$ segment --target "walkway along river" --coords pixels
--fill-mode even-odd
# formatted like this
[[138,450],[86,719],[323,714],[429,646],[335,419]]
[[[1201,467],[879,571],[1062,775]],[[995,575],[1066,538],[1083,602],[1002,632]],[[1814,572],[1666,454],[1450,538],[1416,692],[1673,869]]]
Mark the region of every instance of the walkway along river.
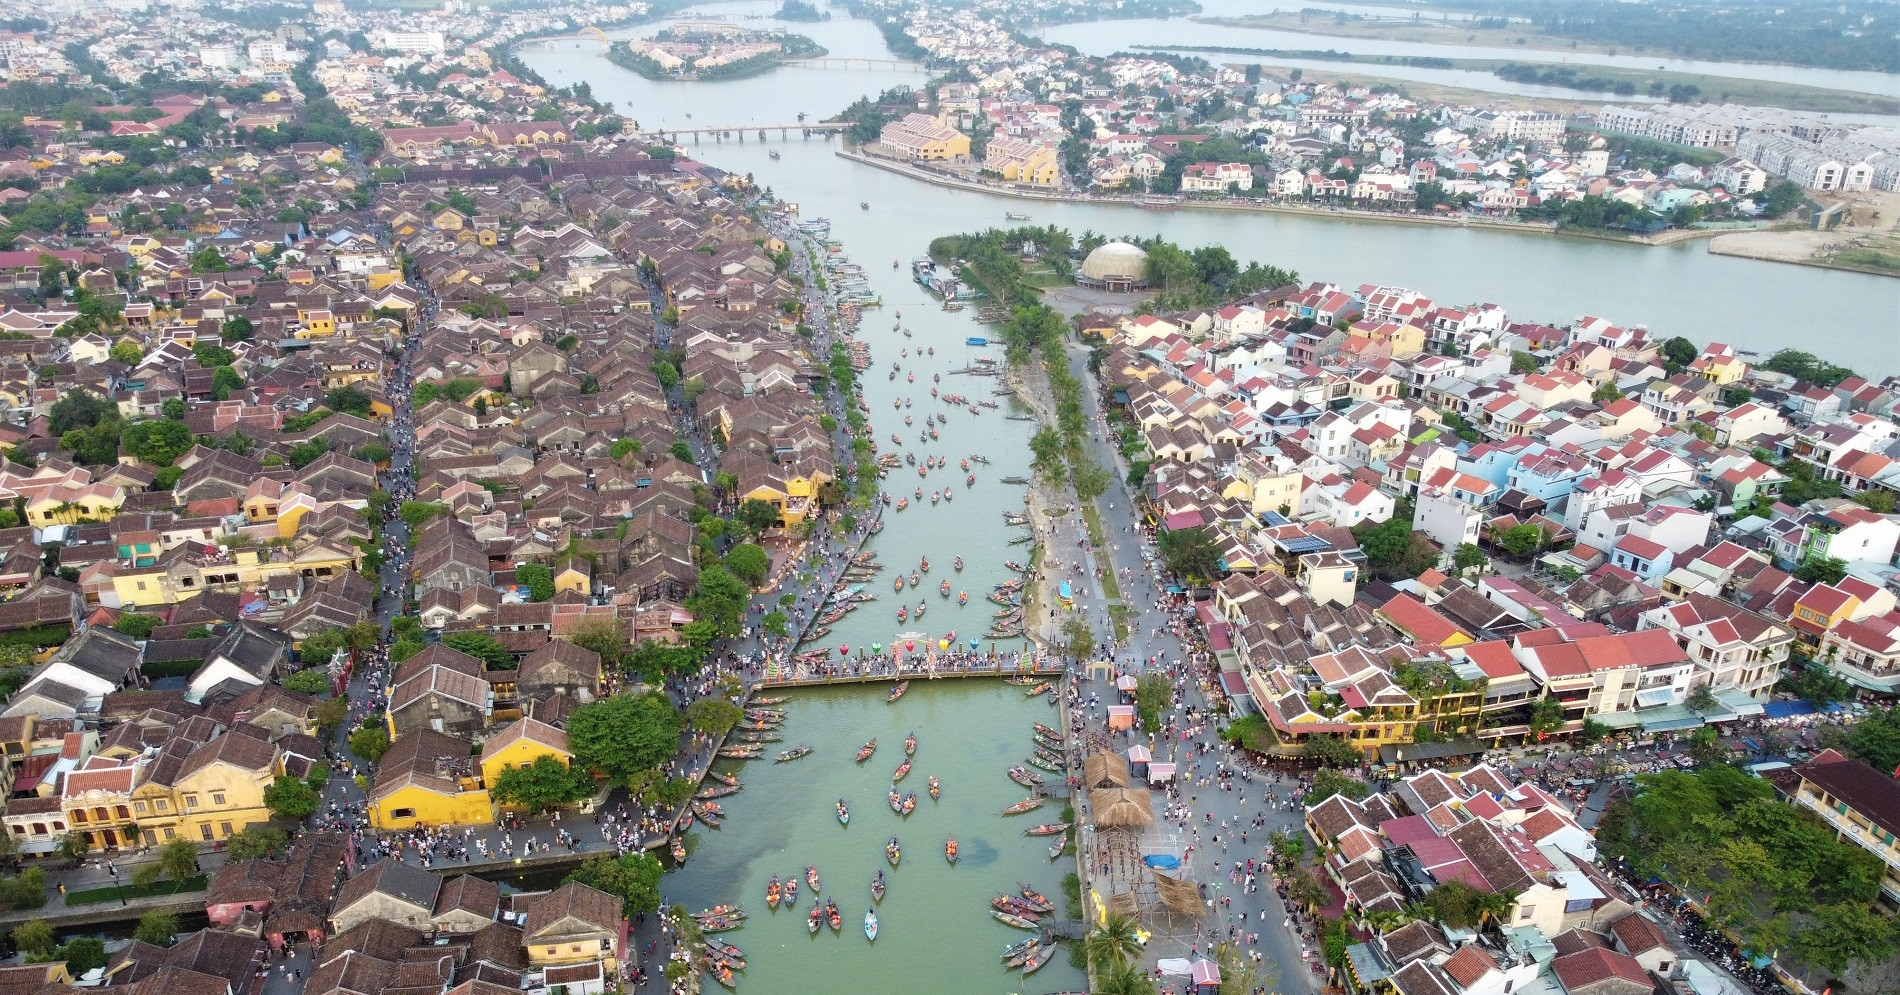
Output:
[[[756,131],[745,141],[687,143],[694,155],[720,168],[748,174],[802,208],[805,217],[831,217],[834,237],[869,271],[888,305],[901,306],[891,287],[909,284],[907,272],[886,272],[891,258],[907,264],[937,235],[1006,224],[1005,212],[1028,211],[1036,223],[1113,234],[1159,234],[1189,248],[1218,241],[1237,256],[1297,269],[1306,280],[1403,285],[1448,303],[1492,301],[1509,309],[1513,319],[1564,324],[1591,313],[1620,324],[1647,324],[1654,335],[1719,341],[1764,354],[1791,342],[1877,378],[1900,370],[1900,350],[1881,322],[1855,319],[1894,313],[1894,283],[1880,277],[1711,255],[1701,241],[1661,247],[1471,229],[1448,230],[1312,217],[1188,211],[1161,212],[1098,204],[1027,202],[1002,196],[937,188],[834,156],[835,141],[822,138],[757,141]],[[606,62],[597,43],[522,49],[521,58],[556,87],[587,81],[595,94],[649,129],[694,127],[696,122],[771,124],[828,117],[860,96],[926,80],[920,72],[787,68],[751,80],[689,84],[654,83]],[[838,56],[889,57],[881,38],[868,22],[840,17],[799,27]],[[960,342],[973,323],[947,314],[935,343]],[[709,5],[727,16],[766,11],[770,5],[755,2]],[[1136,22],[1105,22],[1105,31]],[[889,366],[880,342],[878,361]]]

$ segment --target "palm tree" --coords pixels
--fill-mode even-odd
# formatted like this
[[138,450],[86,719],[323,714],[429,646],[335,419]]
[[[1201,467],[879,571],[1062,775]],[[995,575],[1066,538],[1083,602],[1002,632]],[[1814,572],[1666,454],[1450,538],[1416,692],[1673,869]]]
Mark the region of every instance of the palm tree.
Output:
[[1100,995],[1154,995],[1156,988],[1153,980],[1148,974],[1137,967],[1128,966],[1105,971],[1098,973],[1095,991]]
[[1141,953],[1142,945],[1134,920],[1110,911],[1099,927],[1089,933],[1085,940],[1085,949],[1091,961],[1105,968],[1119,969],[1134,963]]

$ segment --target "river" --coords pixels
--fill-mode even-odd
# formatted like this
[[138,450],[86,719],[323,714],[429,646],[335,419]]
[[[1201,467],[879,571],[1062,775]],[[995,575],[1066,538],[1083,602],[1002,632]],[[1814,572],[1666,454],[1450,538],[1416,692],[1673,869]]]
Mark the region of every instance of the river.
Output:
[[[933,402],[930,386],[987,400],[994,380],[950,374],[981,354],[1001,359],[1001,347],[966,347],[966,336],[991,334],[965,313],[944,313],[909,277],[909,264],[936,235],[1006,224],[1005,211],[1031,212],[1034,223],[1115,234],[1159,234],[1187,247],[1222,242],[1238,256],[1298,269],[1305,279],[1409,285],[1449,303],[1492,301],[1510,308],[1514,319],[1566,323],[1584,314],[1762,352],[1793,344],[1876,376],[1900,370],[1895,338],[1896,284],[1883,278],[1710,255],[1699,242],[1655,249],[1594,240],[1281,215],[1197,211],[1153,212],[1112,205],[1032,202],[933,187],[838,157],[826,138],[756,141],[756,127],[827,117],[860,96],[926,79],[920,71],[796,67],[745,80],[689,84],[651,82],[605,61],[597,44],[568,42],[523,47],[519,57],[556,87],[581,81],[647,129],[752,125],[753,140],[689,144],[695,156],[723,169],[751,175],[810,218],[831,218],[831,236],[865,269],[885,307],[868,312],[861,331],[875,358],[862,380],[880,448],[946,457],[950,466],[923,479],[901,467],[885,483],[894,496],[924,489],[922,506],[891,514],[871,546],[888,570],[868,586],[880,598],[834,626],[829,645],[891,645],[902,633],[981,635],[993,609],[982,596],[1006,575],[1002,561],[1027,558],[999,513],[1021,508],[1022,490],[998,478],[1028,475],[1027,422],[1009,420],[1011,401],[977,415]],[[819,985],[845,991],[913,989],[923,993],[1039,991],[1081,987],[1063,954],[1025,986],[989,957],[1018,934],[987,919],[987,898],[1024,880],[1054,897],[1061,879],[1042,848],[1019,834],[1034,815],[1005,821],[994,813],[1022,794],[1002,774],[1027,753],[1029,723],[1050,710],[998,681],[916,683],[907,698],[888,708],[876,687],[793,692],[785,743],[810,742],[817,751],[796,764],[744,764],[745,791],[725,801],[731,819],[664,885],[669,904],[743,903],[756,918],[730,938],[748,953],[745,990],[784,993]],[[766,914],[762,891],[769,876],[798,872],[815,863],[845,912],[845,935],[807,938],[802,913]],[[943,778],[945,799],[900,824],[882,802],[904,733],[913,729],[923,742],[910,785],[921,794],[931,772]],[[890,57],[872,25],[840,16],[826,23],[790,25],[840,56]],[[907,852],[880,914],[882,932],[874,948],[860,933],[869,882],[892,830],[903,835]],[[890,580],[928,555],[933,568],[923,586],[895,595]],[[772,3],[755,1],[703,7],[730,17],[771,11]],[[926,414],[947,414],[940,442],[918,443]],[[860,769],[849,760],[858,743],[876,736],[879,755]],[[973,453],[991,458],[968,487],[957,461]],[[964,860],[951,869],[940,854],[947,834],[964,843]],[[838,827],[830,803],[841,795],[852,800],[852,827]],[[926,622],[897,623],[894,609],[927,602]],[[971,596],[964,609],[936,594],[944,578]],[[1139,22],[1109,22],[1127,41],[1141,40]],[[927,494],[947,487],[957,499],[932,506]],[[962,575],[950,569],[957,554],[968,562]]]
[[[1890,329],[1900,312],[1900,286],[1888,278],[1709,254],[1701,241],[1649,248],[1592,239],[1296,216],[1193,211],[1157,212],[1116,205],[1032,203],[989,194],[931,188],[879,169],[839,159],[825,139],[756,142],[689,144],[695,155],[720,168],[751,174],[812,217],[830,217],[847,251],[868,268],[888,305],[925,301],[904,270],[887,272],[891,258],[909,262],[938,234],[1004,224],[1005,211],[1031,212],[1036,222],[1116,234],[1158,234],[1189,247],[1220,242],[1236,255],[1297,269],[1306,280],[1405,285],[1448,303],[1495,302],[1508,308],[1514,319],[1564,324],[1590,313],[1620,324],[1646,324],[1656,336],[1683,335],[1699,343],[1716,340],[1763,354],[1793,344],[1876,377],[1900,371],[1900,347]],[[652,82],[607,63],[596,44],[582,42],[521,49],[521,58],[556,86],[587,80],[596,94],[647,127],[792,123],[802,111],[815,120],[828,116],[862,95],[925,80],[921,72],[799,67],[745,80],[692,84]],[[890,57],[870,23],[840,17],[829,22],[795,25],[839,56]],[[972,325],[961,316],[932,316],[932,342],[959,342]],[[708,7],[729,15],[770,8],[753,1]],[[887,369],[893,351],[874,340],[878,362]],[[1097,28],[1132,28],[1135,22],[1104,22]]]

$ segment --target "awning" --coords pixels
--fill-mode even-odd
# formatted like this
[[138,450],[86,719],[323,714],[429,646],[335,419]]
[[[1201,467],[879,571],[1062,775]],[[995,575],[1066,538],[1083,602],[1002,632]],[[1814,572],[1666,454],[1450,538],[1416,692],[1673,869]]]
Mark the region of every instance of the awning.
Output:
[[1137,679],[1131,675],[1123,675],[1117,679],[1116,686],[1119,691],[1129,692],[1133,692],[1137,689],[1138,685]]
[[1222,980],[1217,963],[1203,959],[1194,962],[1191,969],[1190,978],[1193,984],[1197,986],[1218,986]]
[[1427,761],[1479,754],[1485,750],[1485,746],[1477,740],[1466,738],[1460,738],[1437,742],[1381,746],[1379,753],[1382,762],[1388,764],[1412,761]]
[[1763,713],[1765,717],[1773,719],[1780,719],[1815,713],[1817,710],[1810,702],[1803,700],[1769,702],[1763,706]]
[[1637,708],[1646,708],[1662,706],[1670,703],[1674,692],[1672,686],[1663,686],[1636,692],[1635,701]]
[[1148,778],[1150,783],[1162,783],[1173,779],[1176,771],[1175,763],[1157,762],[1149,763]]
[[1132,706],[1112,705],[1108,709],[1108,726],[1110,730],[1132,729],[1134,724],[1135,711]]
[[1137,745],[1128,749],[1127,754],[1128,758],[1131,763],[1147,763],[1152,760],[1152,756],[1149,750],[1144,746]]
[[1699,716],[1686,718],[1664,718],[1655,720],[1645,719],[1641,724],[1644,730],[1650,732],[1671,732],[1697,728],[1705,723]]
[[1734,687],[1725,687],[1714,691],[1714,696],[1721,705],[1738,717],[1750,717],[1765,714],[1765,706],[1744,690]]

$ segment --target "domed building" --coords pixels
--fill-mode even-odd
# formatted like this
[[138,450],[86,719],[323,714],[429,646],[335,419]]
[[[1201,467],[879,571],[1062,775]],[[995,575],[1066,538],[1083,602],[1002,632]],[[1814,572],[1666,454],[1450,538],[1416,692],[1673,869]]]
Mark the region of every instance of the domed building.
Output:
[[1146,255],[1144,250],[1126,242],[1114,241],[1099,246],[1086,257],[1077,277],[1077,283],[1082,286],[1114,292],[1129,292],[1146,287]]

